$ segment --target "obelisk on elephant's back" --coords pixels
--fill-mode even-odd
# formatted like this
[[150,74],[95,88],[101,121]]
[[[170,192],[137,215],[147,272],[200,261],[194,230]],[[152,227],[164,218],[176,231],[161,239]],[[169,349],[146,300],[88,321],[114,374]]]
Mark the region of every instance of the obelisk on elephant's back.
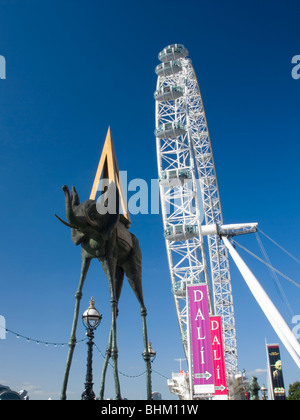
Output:
[[93,185],[90,196],[90,199],[96,200],[97,191],[105,192],[108,187],[108,184],[112,182],[114,183],[119,191],[120,199],[120,209],[124,213],[122,213],[124,224],[129,228],[131,224],[130,214],[129,213],[125,196],[117,160],[110,127],[109,127],[97,170]]

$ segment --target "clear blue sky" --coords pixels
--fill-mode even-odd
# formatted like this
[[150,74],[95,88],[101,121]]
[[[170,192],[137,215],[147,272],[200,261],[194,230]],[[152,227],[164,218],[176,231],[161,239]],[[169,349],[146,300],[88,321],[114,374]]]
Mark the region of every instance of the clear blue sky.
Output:
[[[75,0],[10,0],[0,0],[0,55],[6,56],[7,80],[0,80],[0,169],[1,219],[0,314],[5,316],[8,328],[24,335],[46,341],[68,341],[73,315],[74,297],[80,273],[80,250],[72,244],[68,230],[55,219],[54,212],[64,216],[64,200],[61,185],[76,186],[82,200],[88,198],[108,126],[111,126],[120,169],[127,170],[129,179],[142,178],[148,181],[157,177],[153,91],[156,83],[155,67],[158,63],[157,54],[168,44],[183,43],[189,50],[199,81],[211,134],[225,223],[259,221],[260,228],[299,258],[300,209],[299,188],[299,113],[300,81],[291,77],[292,57],[300,53],[299,3],[295,1],[183,1],[155,0],[143,2],[133,0],[108,2]],[[180,366],[174,359],[183,357],[169,276],[160,214],[132,216],[132,230],[140,239],[144,261],[144,293],[148,313],[149,335],[157,354],[153,369],[168,378]],[[6,340],[0,340],[0,381],[17,390],[27,388],[32,399],[59,398],[68,348],[45,347],[8,334]],[[238,341],[239,367],[251,375],[257,369],[266,369],[264,341],[279,342],[231,260]],[[127,375],[138,375],[144,371],[142,333],[138,304],[126,283],[120,300],[119,330],[119,369]],[[110,309],[107,282],[99,264],[94,261],[84,288],[82,311],[86,309],[92,294],[104,319],[96,334],[96,343],[104,353],[107,343],[110,320]],[[79,344],[76,350],[69,385],[69,398],[79,398],[83,388],[86,359],[86,344]],[[299,282],[299,266],[270,243],[263,240],[272,263],[287,275]],[[282,313],[286,314],[267,269],[250,256],[242,254]],[[146,396],[145,376],[135,379],[120,376],[124,397],[142,399]],[[286,386],[299,379],[299,370],[281,345]],[[295,314],[300,314],[299,290],[284,280],[280,280]],[[164,398],[171,398],[164,377],[153,373],[153,389],[161,392]],[[95,350],[94,367],[95,393],[99,390],[102,356]],[[238,240],[259,255],[259,250],[254,236]],[[77,339],[84,338],[84,327],[79,323]],[[110,377],[106,397],[113,397]],[[264,373],[258,375],[260,385],[267,380]]]

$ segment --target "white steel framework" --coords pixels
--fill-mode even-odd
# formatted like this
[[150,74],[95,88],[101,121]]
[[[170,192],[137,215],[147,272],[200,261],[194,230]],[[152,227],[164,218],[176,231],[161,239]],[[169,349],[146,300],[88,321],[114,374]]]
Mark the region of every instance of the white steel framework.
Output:
[[[211,143],[202,98],[191,60],[187,58],[188,52],[182,44],[175,44],[167,47],[159,54],[160,64],[155,68],[158,76],[156,90],[154,96],[156,100],[156,137],[158,169],[165,239],[173,292],[183,346],[187,356],[187,313],[186,290],[187,285],[205,282],[207,286],[210,300],[210,312],[223,318],[223,335],[227,377],[237,374],[237,350],[234,311],[227,249],[217,233],[223,224],[222,213],[217,180]],[[210,282],[203,235],[207,235],[211,278]]]

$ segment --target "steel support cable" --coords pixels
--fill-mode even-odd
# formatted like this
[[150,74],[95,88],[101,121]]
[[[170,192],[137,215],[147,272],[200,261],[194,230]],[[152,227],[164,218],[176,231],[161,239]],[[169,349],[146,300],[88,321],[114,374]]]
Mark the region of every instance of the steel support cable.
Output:
[[300,288],[300,284],[299,284],[284,274],[279,271],[259,257],[243,246],[239,244],[239,243],[232,239],[232,242],[236,245],[237,245],[251,255],[264,264],[273,270],[278,274],[293,284],[299,288]]
[[[288,300],[283,289],[279,280],[277,274],[274,270],[269,267],[268,266],[271,276],[273,277],[278,294],[280,297],[282,301],[286,306],[290,312],[291,316],[294,316],[294,313]],[[255,236],[258,244],[263,255],[265,259],[265,262],[269,264],[271,267],[271,262],[267,253],[257,232],[256,231]]]
[[262,231],[261,229],[257,228],[259,231],[261,233],[268,239],[272,242],[282,250],[293,259],[299,264],[300,264],[300,260],[294,256],[288,251],[285,249],[275,241]]

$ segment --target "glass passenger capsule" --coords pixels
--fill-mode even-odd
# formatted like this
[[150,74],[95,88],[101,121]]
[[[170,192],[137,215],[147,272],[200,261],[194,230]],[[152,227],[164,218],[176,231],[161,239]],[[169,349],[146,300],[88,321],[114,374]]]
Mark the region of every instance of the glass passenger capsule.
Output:
[[170,225],[165,229],[164,234],[164,235],[167,240],[174,241],[183,241],[194,238],[194,237],[198,236],[198,227],[199,226],[195,225],[179,224],[181,225]]
[[196,285],[196,284],[200,284],[202,283],[199,279],[195,279],[191,278],[192,279],[186,280],[177,281],[173,284],[172,289],[172,291],[176,296],[181,297],[186,297],[186,292],[187,286]]
[[174,121],[176,122],[165,123],[160,125],[155,131],[155,135],[156,137],[165,139],[178,137],[182,135],[186,132],[186,126],[181,123]]
[[154,96],[155,100],[165,102],[173,100],[175,100],[180,97],[183,96],[184,90],[184,88],[180,86],[171,86],[167,85],[162,87],[154,92]]
[[185,58],[188,54],[188,52],[184,45],[180,44],[174,44],[166,47],[159,53],[158,58],[160,61],[165,62],[173,60],[176,60],[180,58]]
[[163,62],[156,66],[155,71],[158,76],[168,76],[176,74],[182,71],[182,66],[180,62],[181,61],[170,61],[168,62]]
[[160,184],[164,186],[177,186],[185,184],[183,183],[192,179],[192,174],[190,169],[189,168],[187,169],[176,169],[166,170],[162,171],[161,176],[160,174],[159,180]]

